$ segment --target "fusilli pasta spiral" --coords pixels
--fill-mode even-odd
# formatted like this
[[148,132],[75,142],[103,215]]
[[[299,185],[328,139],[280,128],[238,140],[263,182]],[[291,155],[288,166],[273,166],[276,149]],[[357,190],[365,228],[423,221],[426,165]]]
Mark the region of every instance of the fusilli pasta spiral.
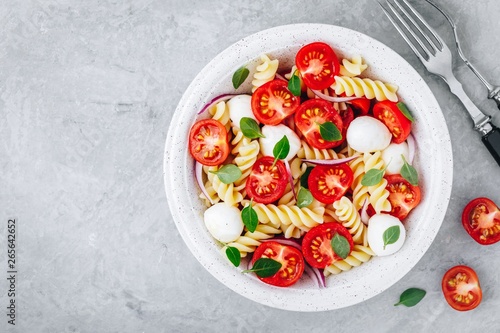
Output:
[[305,140],[301,140],[301,147],[297,153],[297,156],[302,159],[339,159],[347,157],[343,153],[338,153],[332,149],[320,149],[310,146]]
[[326,267],[324,271],[325,276],[333,274],[338,274],[344,271],[349,271],[352,267],[356,267],[370,260],[375,254],[369,247],[361,245],[355,245],[352,251],[347,258],[343,260],[337,261]]
[[229,205],[234,206],[243,200],[243,196],[242,193],[236,190],[233,183],[227,184],[220,181],[219,177],[209,171],[215,171],[219,168],[216,166],[211,167],[203,167],[206,171],[207,176],[211,186],[216,193],[219,198]]
[[243,136],[241,130],[237,127],[233,126],[234,137],[231,143],[233,147],[231,153],[236,156],[234,158],[234,163],[239,167],[242,173],[241,177],[235,182],[238,191],[242,191],[245,186],[246,179],[250,173],[251,169],[258,157],[260,150],[260,146],[258,140],[251,140]]
[[231,126],[230,116],[228,107],[224,101],[222,101],[209,108],[208,112],[212,115],[212,119],[217,120],[224,125],[227,131],[229,131]]
[[239,250],[241,257],[245,257],[249,253],[254,252],[256,248],[260,245],[262,240],[273,238],[277,234],[281,234],[282,230],[271,225],[259,224],[254,232],[246,231],[245,234],[241,236],[233,242],[226,244]]
[[340,67],[340,75],[343,76],[353,77],[358,76],[367,68],[367,65],[363,63],[362,57],[358,55],[353,57],[352,56],[351,60],[346,59],[342,59],[342,64]]
[[319,206],[311,208],[307,207],[300,208],[297,206],[277,205],[271,204],[262,204],[258,203],[253,205],[253,207],[258,216],[259,222],[265,224],[270,223],[276,226],[293,224],[296,227],[304,231],[307,231],[318,224],[322,224],[324,220],[323,216],[325,211],[324,206]]
[[397,103],[398,99],[396,94],[398,87],[394,85],[382,82],[382,81],[356,77],[351,78],[347,76],[335,76],[335,83],[331,86],[334,90],[336,94],[341,94],[345,93],[348,96],[365,97],[370,99],[376,98],[378,101],[389,100]]
[[266,54],[262,54],[260,58],[262,62],[259,66],[256,67],[256,71],[253,76],[252,85],[253,85],[252,92],[254,92],[257,88],[266,83],[274,79],[278,68],[279,62],[277,59],[271,60]]
[[[376,213],[386,212],[391,210],[391,205],[388,199],[390,193],[386,188],[387,184],[387,180],[383,178],[379,184],[367,187],[369,195],[369,199],[370,203],[373,207]],[[365,173],[372,169],[376,169],[381,170],[384,168],[384,162],[381,156],[381,151],[377,151],[373,153],[367,153],[363,154],[363,160],[365,168]]]
[[365,239],[366,227],[361,221],[360,216],[357,210],[352,202],[345,196],[333,203],[332,206],[335,210],[335,214],[338,218],[340,223],[346,228],[352,236],[355,244],[361,244],[366,246]]

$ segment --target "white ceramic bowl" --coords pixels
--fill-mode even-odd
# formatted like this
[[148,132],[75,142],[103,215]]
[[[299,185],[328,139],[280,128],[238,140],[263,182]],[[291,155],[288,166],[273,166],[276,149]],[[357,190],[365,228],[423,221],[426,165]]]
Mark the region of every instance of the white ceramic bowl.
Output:
[[[249,36],[232,45],[217,56],[201,71],[188,88],[179,103],[172,120],[166,142],[164,161],[164,177],[168,202],[178,230],[191,252],[212,275],[225,285],[243,296],[268,306],[295,311],[320,311],[341,308],[361,302],[384,291],[410,271],[427,250],[437,234],[447,209],[452,185],[452,156],[450,138],[442,112],[430,89],[414,69],[399,55],[383,44],[361,33],[337,26],[317,24],[298,24],[273,28]],[[253,71],[263,53],[280,60],[280,68],[290,68],[300,47],[314,41],[324,41],[333,47],[339,57],[361,55],[370,67],[364,74],[368,77],[399,85],[399,97],[406,103],[416,119],[412,132],[418,145],[417,157],[414,164],[419,172],[422,200],[420,204],[410,215],[406,223],[407,239],[402,249],[394,255],[383,257],[374,257],[368,262],[349,271],[328,278],[327,288],[319,289],[306,279],[289,288],[281,288],[270,286],[261,282],[251,274],[241,274],[241,268],[235,268],[220,251],[220,247],[207,231],[203,222],[203,213],[206,208],[199,198],[200,191],[196,183],[193,170],[194,162],[187,149],[187,139],[190,128],[197,117],[197,112],[212,98],[223,93],[235,93],[231,82],[232,74],[245,63]],[[236,92],[250,92],[251,77]]]

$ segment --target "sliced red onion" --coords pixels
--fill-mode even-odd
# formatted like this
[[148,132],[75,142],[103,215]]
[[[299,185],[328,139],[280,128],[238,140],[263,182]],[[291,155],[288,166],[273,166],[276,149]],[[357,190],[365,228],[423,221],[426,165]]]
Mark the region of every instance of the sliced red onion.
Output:
[[358,97],[353,96],[351,97],[347,97],[329,96],[327,95],[318,90],[315,90],[311,89],[312,92],[319,97],[325,100],[332,102],[345,102],[350,101],[356,99],[360,98]]
[[312,267],[306,264],[304,270],[304,271],[312,280],[316,282],[318,287],[320,288],[324,288],[326,287],[326,283],[324,273],[320,270],[318,268]]
[[408,164],[412,164],[413,160],[415,156],[416,147],[416,143],[414,138],[412,134],[410,133],[411,134],[407,137],[407,141],[409,152]]
[[277,73],[275,75],[276,80],[277,79],[279,79],[284,81],[288,81],[286,78],[281,75]]
[[370,217],[367,211],[367,209],[369,205],[369,200],[367,199],[365,199],[365,201],[361,210],[360,216],[360,220],[366,225],[368,225],[368,222]]
[[252,258],[249,258],[247,262],[247,268],[245,269],[250,270],[251,270],[253,266],[252,262]]
[[284,162],[288,175],[288,179],[291,186],[292,192],[295,200],[297,200],[297,195],[296,193],[292,175],[291,172],[290,164],[289,164],[288,160],[285,159]]
[[200,163],[196,161],[195,164],[195,175],[198,185],[205,196],[210,202],[211,204],[215,204],[214,203],[208,193],[203,182],[203,165]]
[[325,165],[336,165],[346,163],[355,159],[358,156],[353,156],[349,157],[340,159],[331,159],[327,160],[317,159],[304,159],[301,161],[314,164]]
[[279,243],[283,245],[291,246],[301,251],[301,246],[299,242],[294,240],[295,239],[291,239],[276,237],[269,239],[261,240],[261,242],[265,242],[274,241]]
[[203,107],[198,113],[198,114],[202,114],[204,112],[210,107],[215,104],[219,103],[219,102],[228,100],[237,95],[238,94],[223,94],[214,98]]

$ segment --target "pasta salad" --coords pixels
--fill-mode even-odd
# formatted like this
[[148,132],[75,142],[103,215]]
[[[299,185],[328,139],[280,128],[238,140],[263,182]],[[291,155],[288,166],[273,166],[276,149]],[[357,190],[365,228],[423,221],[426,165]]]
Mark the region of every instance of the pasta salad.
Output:
[[[189,133],[189,150],[196,162],[196,177],[201,190],[200,198],[207,204],[204,219],[208,231],[222,246],[223,252],[235,266],[239,266],[243,257],[251,257],[243,272],[253,272],[263,282],[282,287],[294,285],[305,272],[316,280],[319,286],[325,286],[325,276],[341,273],[368,261],[373,257],[393,254],[403,246],[406,232],[404,224],[406,217],[421,200],[417,172],[411,164],[415,155],[415,144],[411,131],[413,117],[397,94],[398,86],[363,76],[367,66],[359,55],[349,59],[339,59],[330,45],[320,42],[304,45],[297,53],[294,66],[283,73],[278,73],[279,61],[263,54],[252,76],[252,91],[247,94],[229,94],[218,96],[200,111],[209,113],[209,117],[195,122]],[[243,66],[233,75],[233,84],[236,89],[251,73]]]

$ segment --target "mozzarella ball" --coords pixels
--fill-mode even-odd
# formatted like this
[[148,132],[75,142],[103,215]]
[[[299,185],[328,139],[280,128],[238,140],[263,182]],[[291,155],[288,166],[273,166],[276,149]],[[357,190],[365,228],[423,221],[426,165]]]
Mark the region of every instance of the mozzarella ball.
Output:
[[256,120],[256,119],[252,111],[251,104],[251,96],[244,94],[242,95],[238,95],[230,99],[227,103],[230,118],[234,126],[240,127],[241,118],[246,117]]
[[386,126],[382,122],[375,118],[368,116],[362,116],[354,119],[350,124],[347,130],[346,138],[349,145],[355,150],[362,153],[365,153],[377,151],[385,149],[390,143],[392,138],[392,135]]
[[290,145],[290,150],[285,160],[290,160],[296,155],[299,150],[301,146],[300,139],[297,134],[284,124],[280,124],[274,126],[270,125],[266,125],[262,127],[262,133],[265,137],[259,140],[261,148],[261,152],[266,156],[273,156],[273,150],[277,142],[281,140],[285,136],[287,137]]
[[[370,247],[378,256],[384,256],[392,254],[398,251],[403,245],[405,240],[406,234],[405,228],[399,219],[389,214],[375,214],[369,219],[367,240]],[[384,245],[384,233],[389,227],[398,226],[400,230],[400,234],[399,237],[395,243]]]
[[204,221],[207,228],[211,235],[220,242],[226,243],[234,241],[240,236],[244,228],[244,225],[241,216],[240,210],[237,208],[224,203],[217,203],[206,210],[204,214]]
[[408,162],[409,157],[409,153],[408,144],[405,142],[399,144],[391,143],[387,148],[383,150],[381,156],[383,160],[385,165],[387,166],[386,170],[386,174],[392,175],[393,174],[399,174],[401,169],[404,164],[404,159],[403,161],[402,154]]

